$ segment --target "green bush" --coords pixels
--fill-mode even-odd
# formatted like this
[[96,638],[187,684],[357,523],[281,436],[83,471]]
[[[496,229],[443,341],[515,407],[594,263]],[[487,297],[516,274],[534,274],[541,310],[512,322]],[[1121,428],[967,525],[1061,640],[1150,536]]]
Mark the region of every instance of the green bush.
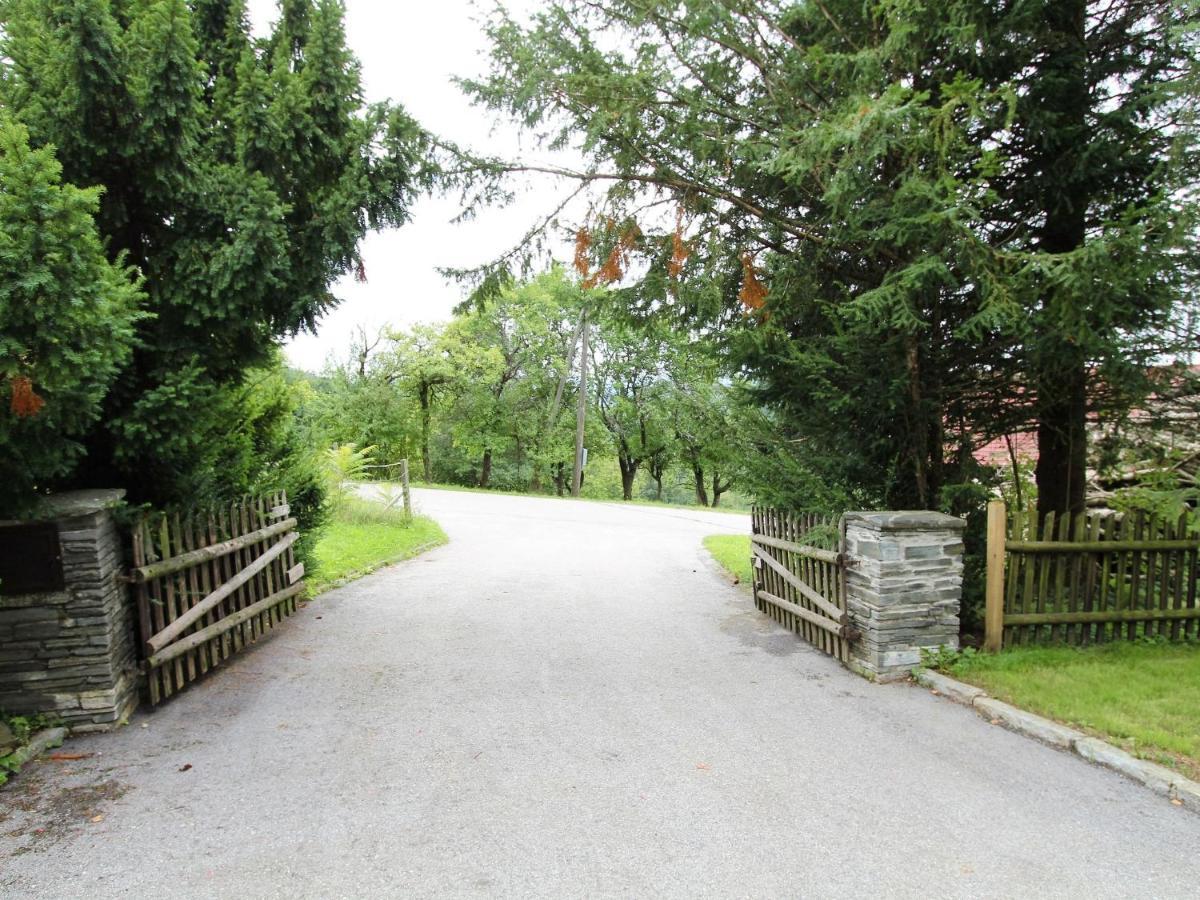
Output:
[[0,112],[0,391],[8,395],[0,406],[0,518],[21,512],[48,483],[71,472],[84,454],[79,440],[100,418],[104,396],[131,353],[141,294],[131,274],[122,264],[109,264],[94,221],[101,192],[65,184],[52,148],[30,149],[27,130]]

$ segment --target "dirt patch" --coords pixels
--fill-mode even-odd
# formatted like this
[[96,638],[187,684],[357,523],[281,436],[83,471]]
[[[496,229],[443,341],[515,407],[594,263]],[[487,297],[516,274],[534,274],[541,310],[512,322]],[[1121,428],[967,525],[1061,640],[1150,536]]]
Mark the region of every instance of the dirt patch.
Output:
[[0,856],[17,856],[31,852],[44,852],[72,833],[87,828],[93,828],[102,823],[112,805],[128,792],[128,786],[112,778],[69,784],[66,780],[105,774],[83,772],[64,775],[54,771],[55,763],[43,762],[26,767],[19,777],[7,786],[0,795],[3,807],[0,811],[0,834],[15,841],[9,852]]
[[756,648],[774,656],[788,656],[805,648],[803,642],[790,632],[782,631],[772,620],[755,610],[748,610],[726,616],[720,623],[719,627],[722,632],[733,636],[744,646]]

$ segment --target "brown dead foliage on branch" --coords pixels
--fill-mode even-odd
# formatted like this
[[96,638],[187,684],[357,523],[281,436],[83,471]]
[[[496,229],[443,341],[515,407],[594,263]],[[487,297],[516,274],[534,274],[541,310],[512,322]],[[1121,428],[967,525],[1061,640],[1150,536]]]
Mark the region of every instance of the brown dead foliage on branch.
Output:
[[45,405],[45,400],[34,391],[32,382],[27,376],[19,375],[11,377],[11,400],[10,407],[13,414],[19,418],[31,418],[37,415]]
[[760,310],[764,306],[768,294],[768,290],[759,278],[757,270],[751,253],[747,252],[742,254],[743,283],[738,295],[740,300],[747,310],[752,311]]

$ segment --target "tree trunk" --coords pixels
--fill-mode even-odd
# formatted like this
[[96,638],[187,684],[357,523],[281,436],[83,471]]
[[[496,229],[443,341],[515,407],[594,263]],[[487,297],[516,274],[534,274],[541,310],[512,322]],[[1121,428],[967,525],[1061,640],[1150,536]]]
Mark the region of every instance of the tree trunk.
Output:
[[928,472],[928,445],[924,404],[922,396],[920,354],[917,335],[911,334],[905,336],[905,352],[909,394],[909,450],[912,459],[915,493],[918,506],[922,509],[930,509],[930,498]]
[[710,504],[709,503],[705,479],[705,474],[702,467],[696,461],[692,465],[694,478],[696,498],[697,504],[706,507]]
[[[1086,0],[1059,0],[1046,6],[1046,60],[1042,66],[1042,129],[1035,139],[1044,183],[1041,192],[1045,220],[1040,237],[1040,248],[1047,253],[1068,253],[1083,245],[1086,235],[1086,218],[1089,201],[1083,155],[1087,152],[1086,114],[1090,101],[1087,83]],[[1059,330],[1073,299],[1049,285],[1043,298],[1042,333],[1034,352],[1037,395],[1037,432],[1039,456],[1035,474],[1038,491],[1038,519],[1052,511],[1058,514],[1083,512],[1086,504],[1087,418],[1087,360],[1070,335]]]
[[531,460],[531,472],[529,486],[530,492],[537,493],[541,493],[543,489],[543,472],[542,443],[539,437],[533,441],[532,455]]
[[422,456],[423,478],[426,483],[432,483],[432,473],[430,447],[431,417],[430,407],[431,403],[429,388],[423,385],[419,391],[419,401],[421,412],[421,450]]
[[712,495],[711,508],[718,508],[720,496],[730,488],[731,482],[722,483],[720,479],[719,473],[714,471],[712,483]]
[[482,488],[489,487],[492,464],[492,450],[489,448],[484,451],[481,462],[481,466],[478,486]]
[[565,464],[560,462],[555,465],[552,476],[555,484],[556,495],[560,497],[565,496]]
[[1081,362],[1065,371],[1056,365],[1053,372],[1045,372],[1039,384],[1037,437],[1039,454],[1035,472],[1038,495],[1038,515],[1041,520],[1050,512],[1058,514],[1083,512],[1086,506],[1086,472],[1087,450],[1086,415],[1087,411],[1086,370]]
[[[1042,163],[1042,203],[1045,215],[1039,247],[1047,253],[1068,253],[1085,244],[1088,202],[1084,156],[1087,149],[1087,75],[1086,0],[1060,0],[1046,6],[1045,23],[1046,58],[1042,68],[1042,84],[1047,85],[1042,100],[1044,125],[1036,140]],[[1070,336],[1059,329],[1074,300],[1054,287],[1047,287],[1043,302],[1043,335],[1036,350],[1038,437],[1038,517],[1043,519],[1048,512],[1081,512],[1086,506],[1087,428],[1087,360]]]
[[621,457],[619,463],[621,473],[623,500],[629,501],[633,499],[633,491],[638,465],[636,461]]
[[656,501],[661,501],[663,494],[663,474],[661,470],[656,470],[654,474],[654,478],[656,486]]

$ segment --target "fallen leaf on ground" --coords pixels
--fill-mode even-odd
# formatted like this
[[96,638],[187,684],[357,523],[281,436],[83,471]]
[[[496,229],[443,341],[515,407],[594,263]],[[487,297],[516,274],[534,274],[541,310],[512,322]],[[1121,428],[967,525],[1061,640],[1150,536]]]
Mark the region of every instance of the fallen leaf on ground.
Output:
[[70,761],[81,760],[90,758],[93,755],[89,753],[50,753],[48,759],[56,761]]
[[1182,801],[1176,798],[1172,798],[1171,801],[1172,805],[1181,806],[1183,805]]
[[701,770],[707,771],[711,768],[709,764],[702,762],[698,762],[700,763],[696,763],[696,769]]
[[185,764],[177,771],[184,772],[188,771],[192,768],[192,764]]
[[104,814],[99,814],[89,819],[93,823],[98,823],[104,820]]

